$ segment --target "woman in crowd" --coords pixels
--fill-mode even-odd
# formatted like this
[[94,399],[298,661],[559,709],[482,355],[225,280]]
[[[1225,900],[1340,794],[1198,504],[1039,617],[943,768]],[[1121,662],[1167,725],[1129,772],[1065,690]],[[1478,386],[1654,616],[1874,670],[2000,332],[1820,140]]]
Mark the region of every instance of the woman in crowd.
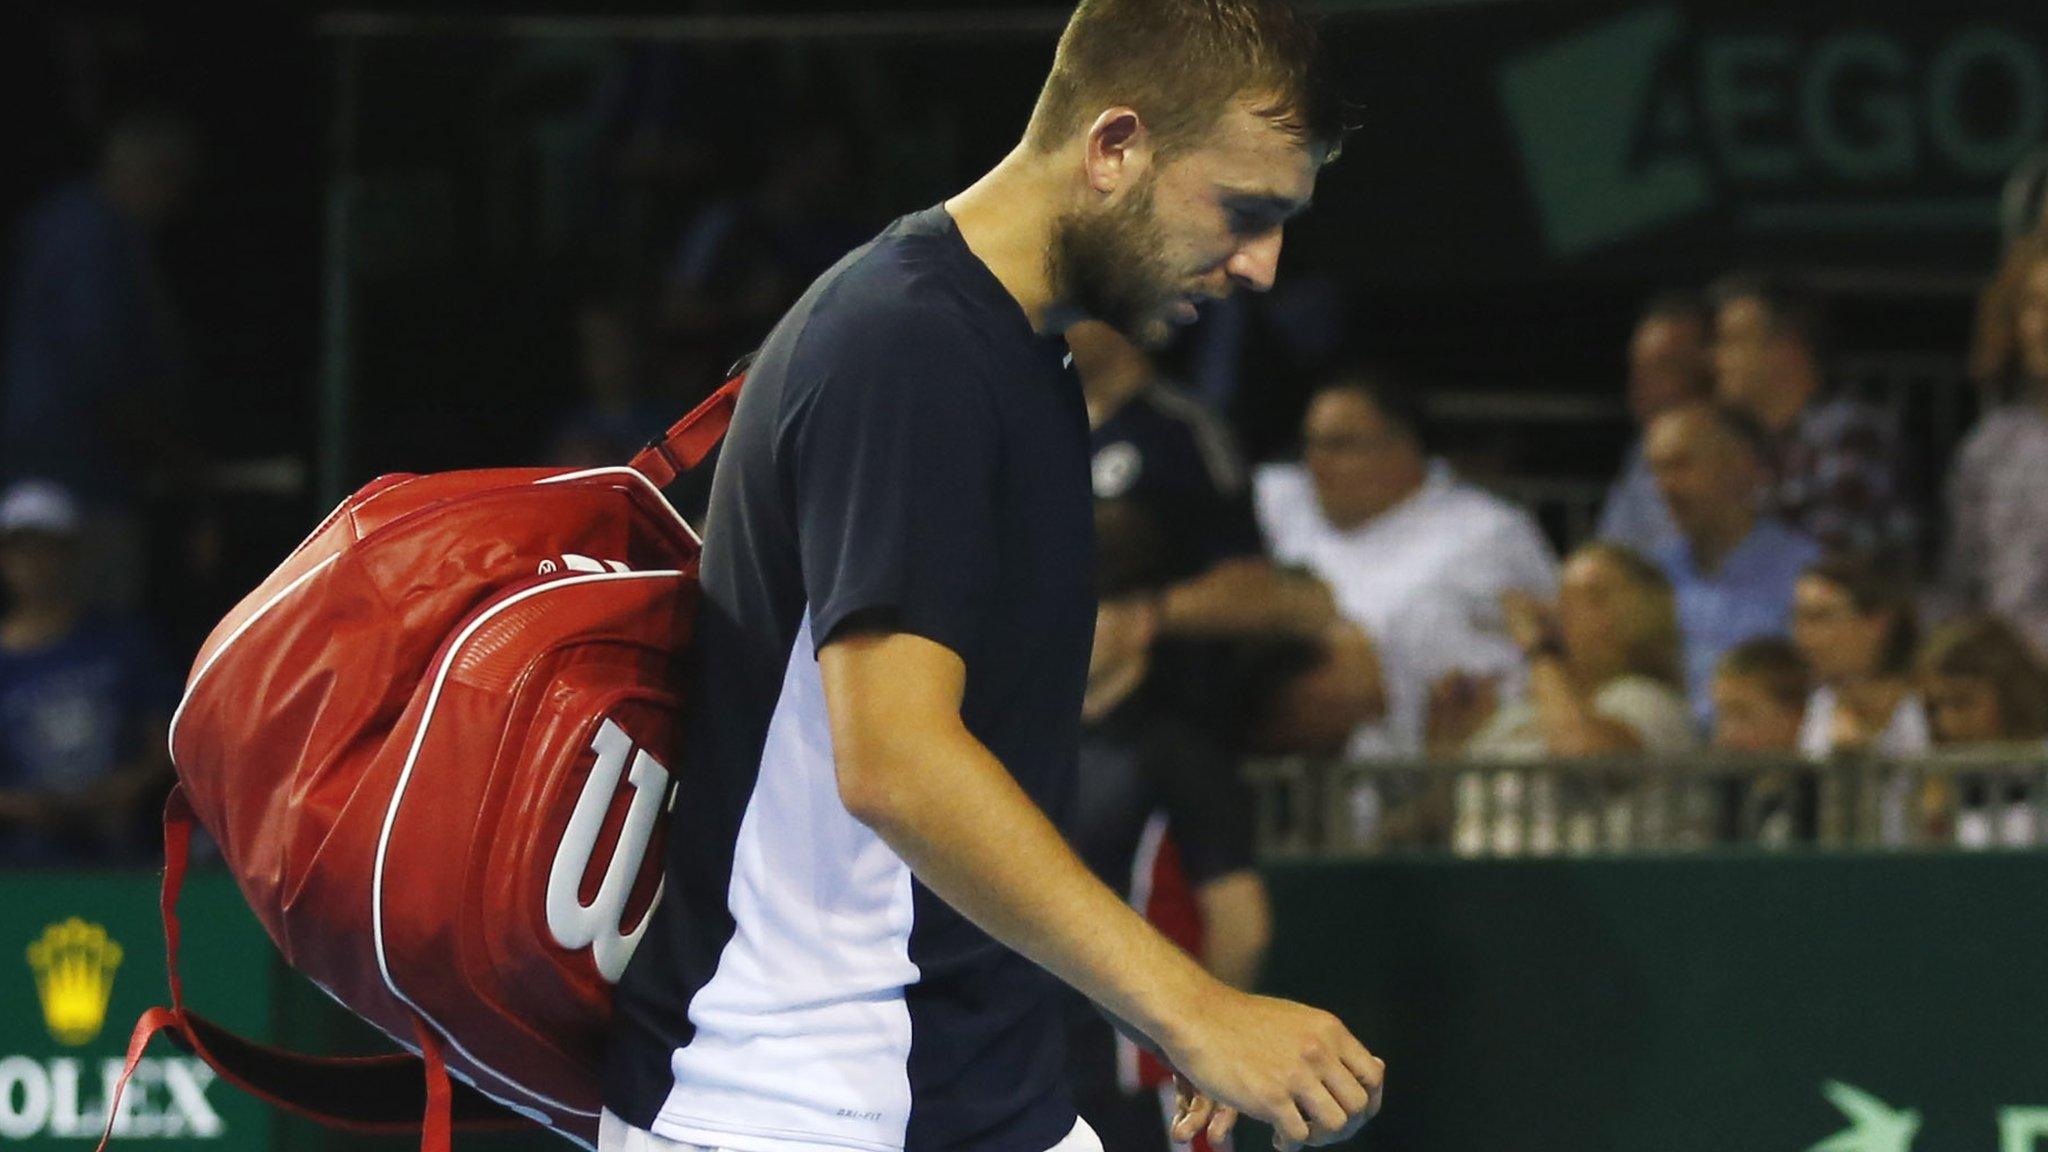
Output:
[[[1493,708],[1491,691],[1452,681],[1439,685],[1432,707],[1435,744],[1446,751],[1457,746],[1474,759],[1512,760],[1686,751],[1698,743],[1683,689],[1681,647],[1672,589],[1662,571],[1626,547],[1600,542],[1572,554],[1562,572],[1559,601],[1554,610],[1523,595],[1510,594],[1503,602],[1511,634],[1527,658],[1528,684],[1522,699]],[[1529,787],[1529,850],[1586,849],[1602,838],[1611,843],[1629,840],[1637,809],[1623,795],[1583,795],[1575,788],[1554,795],[1546,777]],[[1515,773],[1494,776],[1491,820],[1483,813],[1485,785],[1475,773],[1460,780],[1455,838],[1461,851],[1520,851],[1523,783]]]
[[1928,751],[1931,741],[1925,709],[1911,678],[1911,665],[1917,637],[1917,620],[1909,590],[1858,558],[1832,557],[1810,566],[1794,587],[1793,638],[1817,682],[1808,703],[1799,742],[1802,753],[1817,760],[1847,752],[1865,752],[1888,757],[1914,756]]
[[1999,613],[2040,651],[2048,652],[2048,518],[2039,513],[2048,502],[2048,234],[2037,232],[2015,245],[1984,301],[1971,365],[1985,401],[1981,419],[1955,453],[1948,485],[1948,538],[1941,579],[1944,598],[1958,609]]
[[[1800,737],[1800,752],[1814,761],[1860,755],[1892,760],[1921,756],[1933,746],[1925,710],[1910,669],[1917,638],[1917,617],[1909,590],[1858,557],[1829,557],[1808,568],[1794,587],[1793,640],[1807,661],[1817,685],[1810,696]],[[1930,794],[1916,785],[1916,774],[1901,767],[1873,770],[1851,769],[1853,784],[1846,811],[1858,814],[1850,835],[1892,845],[1906,844],[1928,829]],[[1866,813],[1875,813],[1875,827],[1865,826]]]
[[[1935,744],[1945,749],[2013,745],[2038,747],[2048,736],[2048,676],[2026,641],[2008,623],[1992,615],[1976,615],[1953,621],[1929,635],[1916,661],[1917,679],[1925,698]],[[1995,789],[1979,776],[1951,794],[1961,803],[1954,817],[1955,837],[1965,846],[1980,847],[1995,843],[2016,847],[2041,841],[2026,783],[2014,779]]]

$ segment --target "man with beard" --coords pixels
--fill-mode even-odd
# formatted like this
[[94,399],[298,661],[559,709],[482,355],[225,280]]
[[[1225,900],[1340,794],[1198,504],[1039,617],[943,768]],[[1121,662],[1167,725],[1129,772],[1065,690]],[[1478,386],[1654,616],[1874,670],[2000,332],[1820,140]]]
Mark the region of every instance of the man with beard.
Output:
[[699,1146],[770,1152],[829,1146],[886,1151],[1090,1152],[1101,1147],[1065,1094],[1055,976],[1159,1047],[1189,1081],[1177,1134],[1227,1131],[1239,1111],[1273,1124],[1287,1147],[1346,1136],[1376,1110],[1384,1067],[1328,1012],[1232,990],[1163,938],[1085,868],[1054,827],[1071,805],[1094,609],[1087,419],[1059,334],[1091,316],[1153,346],[1196,317],[1196,301],[1272,285],[1285,221],[1304,208],[1341,132],[1319,83],[1314,30],[1281,0],[1083,0],[1067,28],[1023,142],[979,182],[944,204],[903,218],[819,278],[770,334],[751,370],[713,482],[690,691],[692,709],[660,903],[617,990],[602,1151]]

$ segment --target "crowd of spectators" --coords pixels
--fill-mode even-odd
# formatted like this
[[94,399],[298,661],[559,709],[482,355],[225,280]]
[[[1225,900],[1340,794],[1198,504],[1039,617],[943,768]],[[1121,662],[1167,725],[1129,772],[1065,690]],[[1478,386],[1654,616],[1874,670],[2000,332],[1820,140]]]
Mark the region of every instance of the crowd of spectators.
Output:
[[[1068,334],[1095,435],[1093,477],[1104,558],[1105,724],[1129,728],[1133,707],[1201,732],[1227,760],[1286,753],[1359,761],[1530,762],[1621,756],[1913,757],[1966,746],[2040,743],[2048,720],[2048,236],[2016,242],[1984,293],[1970,365],[1987,401],[1934,502],[1893,407],[1837,383],[1826,302],[1785,279],[1746,273],[1650,296],[1616,361],[1633,427],[1592,539],[1556,541],[1529,510],[1459,472],[1456,441],[1431,417],[1434,382],[1359,363],[1328,374],[1310,391],[1293,454],[1249,466],[1227,421],[1146,352],[1099,323]],[[7,255],[0,491],[0,850],[30,860],[92,841],[98,856],[142,851],[146,810],[169,778],[152,729],[175,698],[167,668],[192,637],[143,623],[165,564],[149,542],[153,494],[177,487],[196,464],[178,430],[181,330],[151,239],[189,195],[200,155],[195,133],[178,118],[147,111],[113,124],[92,173],[56,187],[18,219]],[[707,388],[865,227],[842,196],[860,152],[840,120],[793,121],[750,182],[677,213],[651,256],[575,297],[562,320],[574,350],[559,416],[537,455],[563,467],[620,462]],[[1526,849],[1569,848],[1619,812],[1612,797],[1540,796],[1543,780],[1504,774],[1486,784],[1492,809],[1539,803],[1556,817]],[[1464,778],[1426,804],[1372,791],[1350,797],[1359,822],[1450,843]],[[1886,803],[1892,839],[1932,826],[1982,842],[2014,839],[2020,825],[1951,815],[1989,812],[1984,796],[1947,805],[1902,793]],[[1812,816],[1796,797],[1762,803],[1784,837],[1811,832]],[[1472,824],[1456,836],[1501,839]]]
[[[1706,835],[1786,844],[1816,835],[1815,785],[1787,766],[1869,758],[1891,764],[1959,748],[1997,749],[2019,764],[2040,752],[2048,698],[2038,629],[2048,557],[2048,244],[2019,243],[1983,306],[2007,313],[1996,395],[1954,460],[1945,522],[1914,498],[1918,473],[1895,409],[1833,381],[1825,304],[1788,281],[1745,273],[1650,299],[1625,350],[1628,407],[1639,431],[1610,490],[1596,539],[1579,542],[1562,563],[1530,512],[1460,477],[1429,417],[1428,393],[1379,368],[1340,371],[1314,392],[1300,425],[1299,458],[1260,465],[1243,488],[1222,430],[1125,343],[1114,358],[1094,353],[1095,335],[1075,342],[1097,429],[1097,497],[1118,502],[1149,482],[1148,514],[1172,531],[1177,584],[1159,593],[1152,630],[1163,656],[1174,631],[1235,639],[1235,660],[1259,642],[1293,646],[1253,690],[1232,695],[1238,751],[1443,764],[1442,783],[1405,796],[1374,783],[1331,799],[1351,804],[1353,827],[1389,843],[1438,844],[1469,852],[1565,851],[1625,846],[1665,816],[1632,810],[1626,791],[1572,783],[1570,775],[1499,770],[1504,763],[1626,757],[1651,765],[1673,756],[1759,758],[1738,795],[1683,785],[1676,809]],[[2017,784],[1955,788],[1944,777],[1892,771],[1875,799],[1883,842],[2033,843],[2033,790]],[[1138,393],[1150,410],[1180,412],[1224,466],[1197,493],[1147,476],[1166,467],[1158,449],[1136,450],[1115,416]],[[1257,552],[1241,536],[1246,504],[1259,531]],[[1939,565],[1923,567],[1931,535],[1947,543]]]

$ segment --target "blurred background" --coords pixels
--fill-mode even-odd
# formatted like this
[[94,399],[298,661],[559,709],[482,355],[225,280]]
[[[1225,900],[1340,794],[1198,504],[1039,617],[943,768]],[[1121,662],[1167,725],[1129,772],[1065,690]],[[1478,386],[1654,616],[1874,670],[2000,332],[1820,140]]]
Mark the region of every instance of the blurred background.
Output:
[[[1157,356],[1086,327],[1072,341],[1095,425],[1102,606],[1083,758],[1085,854],[1225,977],[1331,1006],[1392,1066],[1389,1109],[1358,1146],[1379,1149],[2029,1149],[2048,1142],[2047,998],[2031,970],[2048,941],[2031,901],[2048,872],[2048,13],[2006,3],[1357,0],[1316,5],[1359,127],[1288,235],[1277,289],[1223,303]],[[0,1136],[28,1147],[87,1147],[105,1116],[103,1070],[139,1009],[163,998],[152,828],[171,775],[162,735],[198,643],[336,501],[383,472],[619,462],[714,388],[812,279],[891,220],[961,190],[1017,141],[1067,10],[953,2],[614,3],[602,17],[518,3],[259,10],[230,22],[137,5],[12,8],[0,21],[0,67],[18,82],[0,188],[0,983]],[[192,999],[231,1024],[290,1046],[369,1051],[383,1043],[286,972],[217,868],[193,881]],[[251,1149],[368,1146],[276,1116],[169,1050],[149,1068],[128,1143]],[[1104,1048],[1074,1073],[1093,1106],[1138,1115],[1156,1106],[1144,1073]],[[84,1024],[58,1025],[59,952],[93,973]],[[461,1146],[555,1146],[521,1135]],[[702,479],[671,494],[693,516]]]

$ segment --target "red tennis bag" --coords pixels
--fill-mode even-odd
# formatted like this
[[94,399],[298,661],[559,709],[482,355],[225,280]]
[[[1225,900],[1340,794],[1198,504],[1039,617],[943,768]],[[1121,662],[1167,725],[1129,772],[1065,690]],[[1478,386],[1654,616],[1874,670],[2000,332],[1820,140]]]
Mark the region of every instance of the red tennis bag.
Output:
[[[539,1123],[594,1148],[610,995],[660,894],[661,845],[678,746],[678,672],[696,611],[699,540],[660,492],[677,474],[699,464],[724,434],[741,382],[735,378],[627,466],[589,470],[507,469],[380,477],[349,498],[214,630],[200,651],[170,732],[180,783],[168,810],[164,908],[172,971],[172,1005],[144,1016],[129,1046],[130,1069],[154,1033],[166,1031],[243,1087],[324,1122],[370,1131],[424,1130],[424,1148],[447,1148],[450,1126]],[[251,907],[289,963],[341,1003],[419,1055],[346,1059],[297,1056],[239,1040],[186,1009],[176,971],[176,895],[193,818],[211,834]]]

